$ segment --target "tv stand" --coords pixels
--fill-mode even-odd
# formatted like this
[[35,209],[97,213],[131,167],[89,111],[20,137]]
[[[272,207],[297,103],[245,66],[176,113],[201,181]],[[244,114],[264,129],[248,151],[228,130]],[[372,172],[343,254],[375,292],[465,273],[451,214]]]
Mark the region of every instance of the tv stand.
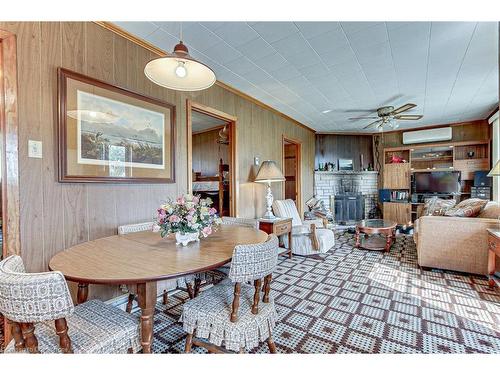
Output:
[[417,196],[417,202],[419,203],[423,203],[426,199],[436,197],[444,199],[459,199],[461,195],[461,193],[457,192],[454,193],[415,193],[413,194]]

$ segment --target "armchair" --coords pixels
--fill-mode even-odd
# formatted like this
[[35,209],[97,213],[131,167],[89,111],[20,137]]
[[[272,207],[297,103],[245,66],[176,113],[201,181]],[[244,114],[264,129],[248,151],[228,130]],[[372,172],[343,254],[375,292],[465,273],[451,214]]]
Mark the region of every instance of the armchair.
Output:
[[[292,253],[299,255],[309,255],[326,252],[335,244],[334,232],[326,227],[325,219],[301,220],[300,216],[293,200],[287,199],[285,200],[275,200],[273,203],[273,211],[276,216],[281,217],[288,217],[292,218]],[[283,238],[284,245],[288,247],[287,238]]]
[[5,353],[21,352],[38,353],[100,353],[107,354],[137,352],[141,349],[140,340],[140,331],[138,318],[110,305],[97,300],[92,300],[74,307],[65,278],[60,272],[26,273],[20,256],[11,256],[0,262],[0,311],[9,321],[14,339],[5,347]]

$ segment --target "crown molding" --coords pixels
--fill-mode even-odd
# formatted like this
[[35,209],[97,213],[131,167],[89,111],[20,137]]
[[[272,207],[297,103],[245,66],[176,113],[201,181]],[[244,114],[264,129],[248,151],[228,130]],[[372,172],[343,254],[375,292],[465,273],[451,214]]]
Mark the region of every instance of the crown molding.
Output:
[[[149,42],[132,34],[124,29],[111,22],[105,21],[92,21],[96,24],[140,46],[160,56],[168,56],[167,52],[155,46]],[[229,85],[217,80],[215,84],[220,87],[236,95],[257,105],[274,113],[298,126],[314,133],[316,133],[316,131],[310,127],[287,115],[255,98]]]

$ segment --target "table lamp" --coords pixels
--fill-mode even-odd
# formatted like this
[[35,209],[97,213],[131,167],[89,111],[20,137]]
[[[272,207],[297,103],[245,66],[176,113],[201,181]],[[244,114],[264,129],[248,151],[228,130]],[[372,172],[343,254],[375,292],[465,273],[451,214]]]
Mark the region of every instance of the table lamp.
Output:
[[499,160],[490,171],[487,176],[490,177],[495,177],[500,176],[500,160]]
[[262,162],[254,182],[267,183],[267,189],[266,198],[267,210],[263,218],[266,219],[274,219],[275,217],[272,211],[273,196],[271,189],[271,182],[280,182],[285,181],[285,178],[275,162],[270,160],[267,160]]

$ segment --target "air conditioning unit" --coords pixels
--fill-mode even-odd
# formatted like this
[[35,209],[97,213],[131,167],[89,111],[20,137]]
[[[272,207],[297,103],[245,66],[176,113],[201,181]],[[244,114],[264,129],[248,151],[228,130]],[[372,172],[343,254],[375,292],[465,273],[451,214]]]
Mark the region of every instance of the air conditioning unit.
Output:
[[408,132],[403,132],[403,144],[428,143],[436,142],[441,141],[447,141],[452,139],[452,127],[445,127],[443,128],[439,128],[424,130]]

